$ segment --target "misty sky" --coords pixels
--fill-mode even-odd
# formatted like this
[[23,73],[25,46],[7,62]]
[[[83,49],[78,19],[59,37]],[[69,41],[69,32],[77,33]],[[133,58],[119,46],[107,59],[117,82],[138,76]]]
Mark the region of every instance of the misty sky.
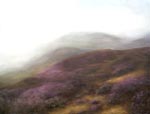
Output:
[[129,37],[132,38],[136,38],[144,33],[150,31],[150,0],[0,0],[0,70],[2,70],[16,66],[20,66],[27,61],[42,47],[53,41],[63,35],[72,32],[103,32],[116,35]]

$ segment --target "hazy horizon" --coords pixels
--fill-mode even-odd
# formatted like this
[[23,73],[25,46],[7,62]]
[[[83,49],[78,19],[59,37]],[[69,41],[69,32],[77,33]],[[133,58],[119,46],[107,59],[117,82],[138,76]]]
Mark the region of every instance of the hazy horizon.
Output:
[[150,31],[150,21],[149,23],[150,16],[149,12],[150,8],[150,0],[132,0],[134,1],[126,0],[94,0],[96,1],[90,0],[43,0],[45,1],[39,0],[28,0],[24,1],[14,0],[13,1],[9,0],[0,1],[0,60],[0,66],[1,70],[9,68],[14,68],[17,66],[21,66],[33,57],[38,54],[41,49],[62,36],[69,33],[84,32],[102,32],[110,34],[115,35],[121,38],[136,39]]

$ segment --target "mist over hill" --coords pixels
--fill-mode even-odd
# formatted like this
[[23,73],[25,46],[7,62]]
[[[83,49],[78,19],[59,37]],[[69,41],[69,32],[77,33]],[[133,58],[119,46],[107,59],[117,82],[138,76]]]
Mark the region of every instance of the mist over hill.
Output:
[[137,40],[133,40],[127,43],[125,38],[120,38],[115,36],[102,33],[96,33],[98,32],[92,33],[80,32],[82,33],[74,33],[66,35],[61,37],[57,40],[51,44],[47,45],[45,49],[41,51],[43,51],[43,52],[34,58],[32,58],[28,63],[27,61],[26,65],[18,70],[8,71],[3,74],[2,73],[0,77],[1,79],[0,83],[7,83],[12,84],[10,83],[15,83],[28,77],[32,77],[34,76],[43,69],[44,69],[49,66],[50,66],[70,57],[84,53],[95,50],[110,49],[121,50],[133,48],[145,47],[149,47],[150,45],[150,43],[149,36],[144,37]]
[[[113,109],[113,113],[118,114],[137,114],[142,111],[142,114],[146,114],[150,112],[149,107],[149,91],[150,87],[149,70],[149,60],[150,56],[149,37],[143,38],[137,40],[133,40],[129,42],[125,42],[125,39],[105,34],[99,33],[79,33],[77,34],[70,34],[62,37],[52,44],[48,46],[44,52],[37,57],[30,60],[26,65],[19,70],[15,70],[4,74],[0,76],[0,113],[7,114],[54,114],[95,114],[99,113],[106,114],[110,114]],[[140,99],[140,103],[136,103],[139,101]],[[138,110],[134,110],[137,108],[138,106]],[[131,99],[132,101],[128,100]]]
[[120,38],[116,36],[111,35],[102,33],[93,33],[95,32],[91,33],[82,32],[80,33],[75,33],[66,35],[60,38],[57,42],[59,46],[75,47],[89,49],[94,49],[92,50],[101,49],[114,49],[118,47],[121,43],[123,43],[121,39],[122,38]]
[[[0,76],[1,80],[0,82],[4,83],[8,83],[10,84],[18,81],[24,79],[24,78],[33,76],[42,69],[46,67],[54,64],[59,62],[60,61],[70,57],[76,55],[90,51],[100,49],[110,49],[117,48],[121,41],[120,38],[102,33],[72,33],[74,34],[69,34],[61,37],[57,40],[50,44],[46,46],[45,47],[44,49],[40,50],[40,53],[42,53],[34,56],[31,60],[26,63],[24,67],[20,67],[22,68],[16,70],[14,69],[11,71],[7,70]],[[17,63],[20,64],[22,63]]]
[[134,40],[124,45],[123,48],[129,49],[134,48],[146,47],[150,47],[150,35],[147,35],[143,37],[136,40]]
[[0,0],[0,114],[150,114],[150,0]]

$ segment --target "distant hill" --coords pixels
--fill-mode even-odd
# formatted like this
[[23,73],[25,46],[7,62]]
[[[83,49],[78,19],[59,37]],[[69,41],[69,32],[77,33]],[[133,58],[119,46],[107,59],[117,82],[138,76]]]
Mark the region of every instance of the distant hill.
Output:
[[72,56],[80,54],[85,52],[88,50],[84,50],[76,48],[62,47],[64,48],[58,48],[50,52],[48,52],[39,57],[35,59],[32,59],[30,62],[29,61],[25,67],[19,70],[7,72],[6,73],[1,75],[0,78],[1,80],[0,81],[1,85],[13,84],[18,82],[24,79],[29,77],[33,77],[41,70],[49,66],[49,67],[56,63],[57,63],[63,60]]
[[21,70],[7,72],[0,76],[0,83],[2,83],[2,85],[7,84],[12,84],[24,79],[24,78],[31,77],[35,76],[39,71],[48,66],[50,66],[61,61],[70,57],[73,56],[90,51],[99,49],[103,49],[107,48],[110,49],[116,48],[121,41],[118,37],[113,36],[101,33],[76,33],[72,34],[69,34],[64,36],[60,38],[56,41],[47,47],[46,51],[40,56],[36,58],[31,59],[24,68],[20,69]]
[[144,38],[140,38],[136,40],[134,40],[124,45],[123,44],[123,48],[127,49],[134,48],[146,47],[150,47],[150,35],[145,36]]
[[29,61],[25,67],[19,70],[15,71],[7,72],[4,74],[0,76],[0,83],[3,83],[0,85],[11,84],[12,84],[20,81],[28,77],[34,77],[38,73],[44,69],[53,65],[70,57],[78,55],[84,53],[96,50],[110,49],[117,50],[122,50],[134,48],[145,47],[149,47],[150,45],[150,39],[148,36],[148,35],[144,38],[143,38],[126,43],[125,44],[124,39],[119,38],[115,36],[102,33],[90,33],[82,32],[80,33],[74,33],[66,35],[60,38],[47,47],[45,52],[38,57],[37,58],[33,58],[31,61]]
[[90,33],[82,32],[84,33],[80,32],[82,33],[75,33],[66,35],[57,40],[57,45],[62,46],[71,47],[75,47],[83,49],[90,49],[94,50],[99,49],[114,49],[118,47],[122,42],[122,40],[118,37],[112,35],[101,33]]
[[49,65],[52,64],[58,63],[58,62],[68,58],[72,56],[78,55],[80,54],[94,50],[101,49],[114,49],[121,45],[121,39],[117,37],[114,36],[101,33],[75,33],[73,34],[69,34],[62,37],[56,41],[52,44],[52,50],[50,45],[49,47],[48,47],[46,52],[42,56],[37,59],[31,61],[31,66],[35,66],[33,67],[39,66],[43,66],[47,64]]

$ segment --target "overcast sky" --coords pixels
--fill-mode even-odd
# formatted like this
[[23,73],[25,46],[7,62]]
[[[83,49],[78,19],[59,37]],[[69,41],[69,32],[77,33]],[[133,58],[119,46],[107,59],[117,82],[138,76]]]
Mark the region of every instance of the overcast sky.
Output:
[[0,68],[1,70],[18,65],[20,65],[30,59],[36,52],[39,48],[56,39],[65,34],[72,32],[103,32],[123,36],[127,36],[131,38],[135,38],[140,35],[150,30],[150,0],[0,0]]

